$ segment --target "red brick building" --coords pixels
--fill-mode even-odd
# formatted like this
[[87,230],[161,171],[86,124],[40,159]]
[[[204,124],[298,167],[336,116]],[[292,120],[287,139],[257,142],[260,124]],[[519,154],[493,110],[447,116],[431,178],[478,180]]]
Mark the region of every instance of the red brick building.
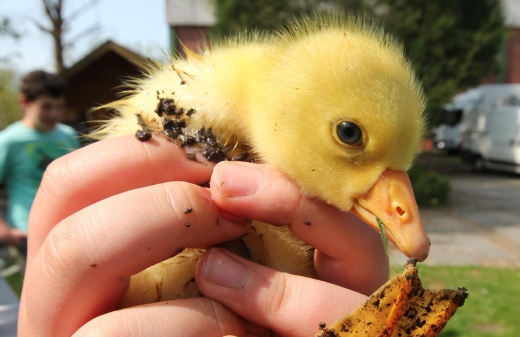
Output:
[[503,59],[504,61],[503,67],[502,81],[505,83],[520,83],[520,0],[503,0],[503,3],[505,22],[507,29],[507,34],[505,38],[505,47],[503,51],[504,55]]
[[167,20],[170,27],[170,43],[172,54],[176,52],[184,55],[180,41],[189,48],[195,51],[200,50],[204,45],[205,41],[208,41],[208,29],[214,25],[216,21],[210,1],[204,0],[167,0]]

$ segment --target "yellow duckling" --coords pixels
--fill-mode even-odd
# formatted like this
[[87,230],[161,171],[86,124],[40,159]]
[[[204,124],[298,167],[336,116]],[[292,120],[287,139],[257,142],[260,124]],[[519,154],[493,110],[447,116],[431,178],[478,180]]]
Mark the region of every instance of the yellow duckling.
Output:
[[[96,135],[101,138],[133,133],[142,141],[153,135],[166,137],[185,147],[190,158],[196,150],[210,161],[231,160],[246,160],[267,163],[275,166],[294,180],[305,194],[321,199],[345,211],[352,211],[378,231],[377,217],[385,224],[387,237],[404,253],[421,261],[428,257],[429,241],[423,229],[409,180],[406,171],[411,165],[424,129],[424,96],[400,45],[378,28],[361,20],[337,15],[317,15],[293,23],[285,30],[265,35],[247,35],[214,43],[199,55],[187,49],[187,59],[175,58],[170,63],[149,65],[145,77],[131,82],[127,97],[104,106],[117,111],[119,116],[109,121]],[[202,250],[190,249],[134,277],[123,306],[198,295],[198,291],[192,279],[194,265]],[[240,239],[240,245],[253,260],[292,273],[313,276],[312,250],[287,230],[255,222],[247,236]],[[145,295],[145,289],[154,289]]]

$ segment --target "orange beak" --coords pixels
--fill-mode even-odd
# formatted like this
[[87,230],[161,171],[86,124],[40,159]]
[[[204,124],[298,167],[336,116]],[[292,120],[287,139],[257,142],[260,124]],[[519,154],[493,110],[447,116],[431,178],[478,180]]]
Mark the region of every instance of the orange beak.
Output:
[[410,181],[406,172],[387,169],[364,197],[356,199],[351,210],[355,214],[379,232],[381,231],[375,218],[379,218],[384,225],[386,235],[403,253],[409,257],[415,258],[419,261],[424,261],[428,255],[430,243],[420,220],[418,207],[416,203]]

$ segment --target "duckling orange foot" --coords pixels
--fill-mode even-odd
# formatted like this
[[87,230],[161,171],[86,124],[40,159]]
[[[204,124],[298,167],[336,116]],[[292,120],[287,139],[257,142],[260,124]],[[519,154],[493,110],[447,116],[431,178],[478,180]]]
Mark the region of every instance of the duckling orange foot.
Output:
[[420,336],[431,337],[438,336],[449,320],[459,307],[463,305],[468,296],[466,287],[455,290],[446,289],[440,290],[430,290],[424,289],[418,275],[418,271],[416,267],[417,260],[411,258],[405,266],[404,272],[394,277],[369,297],[365,303],[360,306],[351,313],[335,322],[330,329],[326,328],[324,323],[320,323],[320,330],[316,336],[321,337],[371,336],[390,337]]

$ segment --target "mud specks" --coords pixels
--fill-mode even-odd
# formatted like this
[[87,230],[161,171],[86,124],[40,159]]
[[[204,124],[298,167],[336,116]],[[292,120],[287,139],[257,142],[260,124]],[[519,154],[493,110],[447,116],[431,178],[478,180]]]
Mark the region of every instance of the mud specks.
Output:
[[191,208],[187,208],[184,210],[184,214],[188,214],[192,212],[194,210]]
[[146,141],[150,140],[152,136],[153,135],[149,132],[141,130],[138,130],[135,134],[135,136],[138,140],[143,142]]
[[304,224],[307,226],[311,226],[311,222],[307,221],[304,221]]
[[185,223],[185,225],[188,229],[191,225],[190,223]]
[[97,266],[97,264],[95,263],[91,264],[90,265],[91,268],[96,268]]
[[[156,114],[161,117],[162,133],[169,139],[184,147],[193,145],[201,148],[200,152],[203,157],[209,161],[217,163],[224,160],[245,161],[251,157],[247,151],[241,152],[228,148],[218,141],[211,128],[200,128],[196,130],[190,128],[189,122],[192,115],[198,112],[193,108],[179,106],[179,102],[171,98],[160,97],[161,93],[157,91],[157,98],[158,102],[155,111]],[[144,132],[148,131],[140,118],[139,122]],[[233,150],[234,158],[228,158],[226,154]],[[181,78],[186,74],[180,74],[180,70],[173,68]],[[195,155],[187,155],[190,160],[196,160]]]
[[248,152],[244,152],[240,154],[235,156],[232,158],[230,159],[233,161],[246,161],[247,157],[248,159],[249,154]]
[[338,336],[335,332],[335,330],[331,328],[332,329],[327,328],[325,323],[324,322],[320,322],[318,326],[319,326],[320,333],[317,334],[317,336],[324,337],[338,337]]
[[152,135],[149,131],[147,127],[145,122],[144,122],[142,117],[140,113],[135,115],[136,116],[138,123],[141,128],[141,130],[136,131],[135,136],[138,140],[143,142],[148,140],[151,139]]
[[158,116],[162,116],[163,114],[170,115],[174,115],[178,114],[177,111],[174,99],[168,98],[160,98],[158,97],[159,102],[155,111],[156,112]]
[[199,144],[202,148],[201,155],[209,161],[215,162],[219,162],[227,159],[223,147],[217,140],[211,128],[200,128],[195,132],[194,137],[194,143]]

